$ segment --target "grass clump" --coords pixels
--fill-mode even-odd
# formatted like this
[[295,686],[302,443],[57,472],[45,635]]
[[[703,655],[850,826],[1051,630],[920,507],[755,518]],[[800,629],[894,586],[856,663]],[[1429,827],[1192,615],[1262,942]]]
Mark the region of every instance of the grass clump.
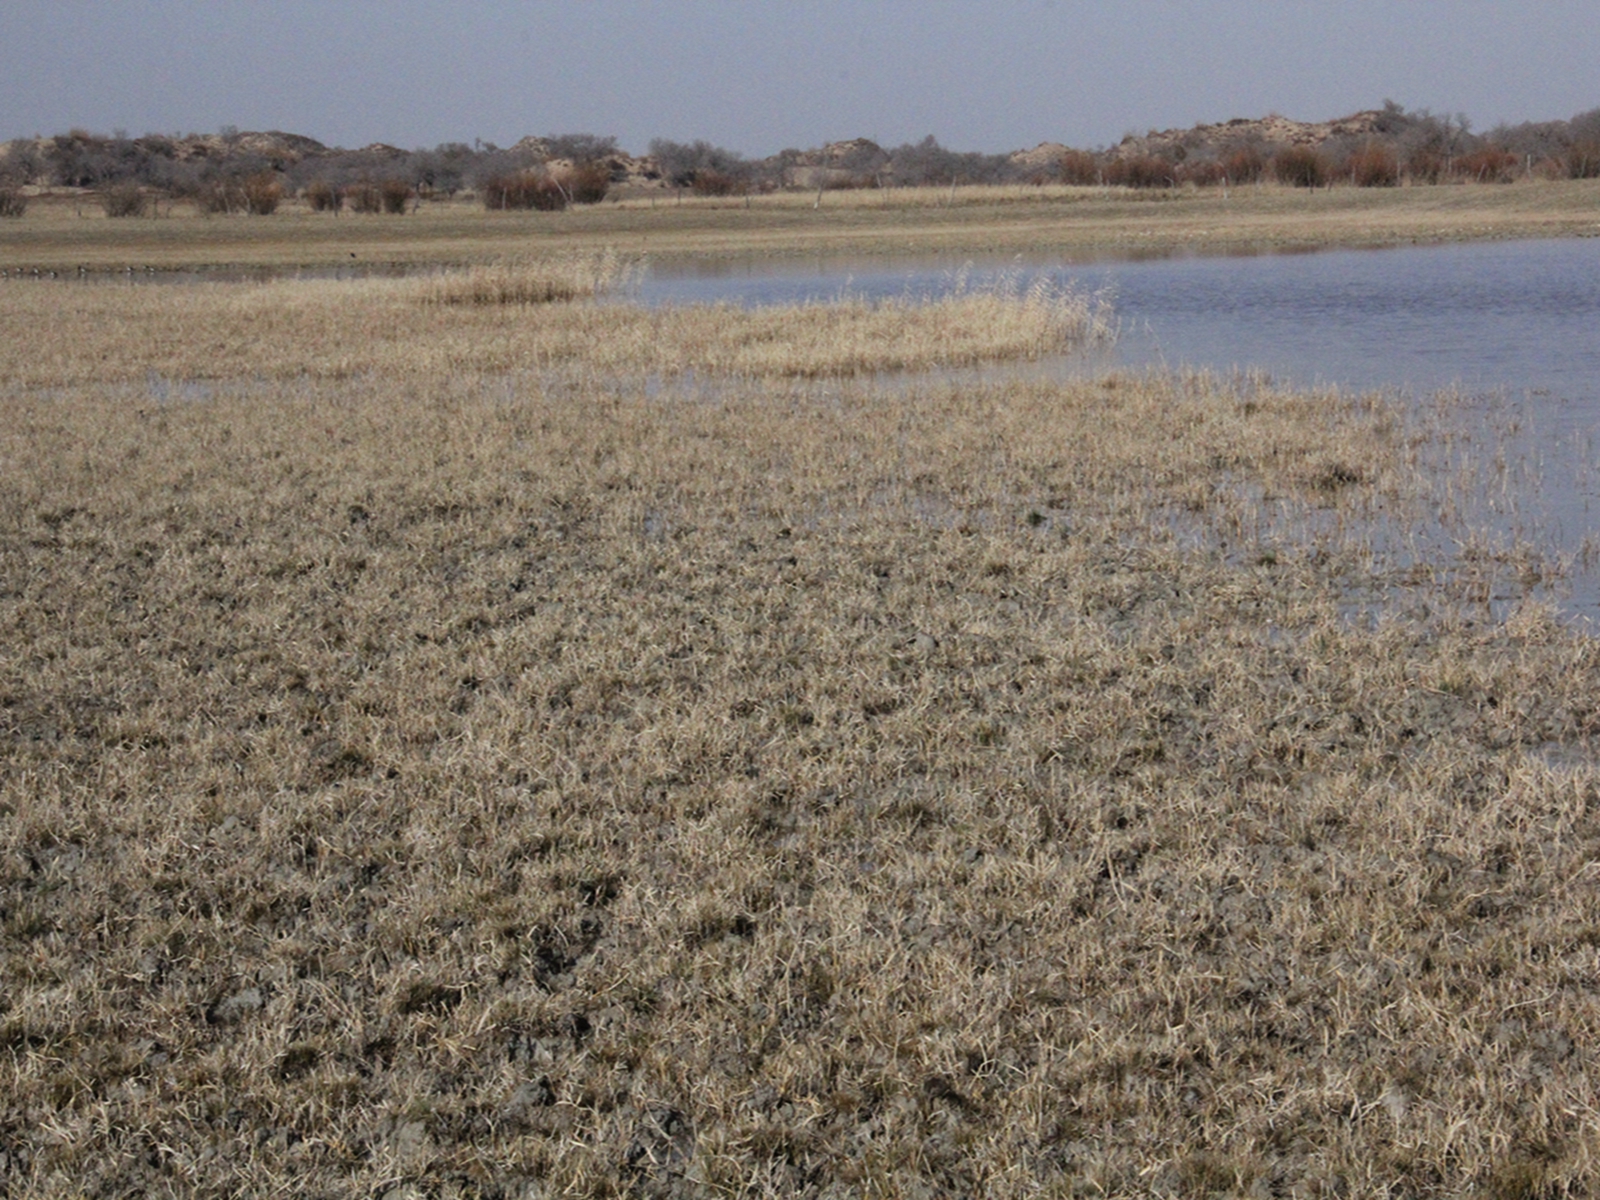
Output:
[[591,299],[625,285],[631,271],[616,254],[604,254],[597,256],[578,256],[558,260],[510,261],[442,272],[426,279],[416,287],[424,303],[440,305],[490,306],[518,306]]

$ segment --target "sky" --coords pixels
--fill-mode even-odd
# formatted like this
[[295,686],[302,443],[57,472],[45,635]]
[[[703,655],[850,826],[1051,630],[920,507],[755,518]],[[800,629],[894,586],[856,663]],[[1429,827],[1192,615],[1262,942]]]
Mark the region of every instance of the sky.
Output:
[[1053,141],[1088,149],[1114,144],[1128,133],[1276,114],[1316,122],[1394,101],[1409,109],[1466,115],[1476,130],[1529,120],[1563,119],[1600,106],[1600,4],[1593,0],[1208,0],[922,0],[563,0],[559,2],[382,0],[2,0],[0,15],[0,139],[85,130],[128,135],[277,129],[349,149],[380,141],[410,149],[478,139],[506,146],[529,134],[584,132],[615,136],[623,149],[643,154],[652,138],[705,140],[754,157],[864,135],[888,147],[932,135],[952,149],[1002,152]]

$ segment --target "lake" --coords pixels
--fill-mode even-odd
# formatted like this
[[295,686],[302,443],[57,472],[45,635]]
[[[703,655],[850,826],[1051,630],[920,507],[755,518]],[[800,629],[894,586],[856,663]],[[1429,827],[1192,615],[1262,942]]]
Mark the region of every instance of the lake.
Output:
[[1594,552],[1600,493],[1594,434],[1600,423],[1600,243],[1600,238],[1474,243],[1226,257],[1175,257],[1129,261],[815,259],[804,263],[745,260],[654,265],[637,287],[637,300],[649,304],[723,301],[750,305],[826,301],[841,296],[930,298],[958,287],[1043,279],[1103,296],[1114,306],[1119,334],[1114,347],[1026,369],[1065,373],[1162,368],[1261,373],[1294,387],[1393,392],[1419,405],[1446,393],[1477,453],[1504,457],[1506,492],[1481,498],[1475,521],[1496,534],[1521,536],[1575,561],[1562,608],[1600,628],[1600,560]]

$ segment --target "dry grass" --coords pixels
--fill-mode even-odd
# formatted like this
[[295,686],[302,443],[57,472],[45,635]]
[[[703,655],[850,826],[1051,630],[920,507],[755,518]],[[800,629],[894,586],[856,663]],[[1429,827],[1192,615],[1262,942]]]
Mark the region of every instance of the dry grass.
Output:
[[424,304],[488,306],[522,306],[592,299],[628,285],[635,270],[612,253],[595,256],[571,256],[553,261],[507,261],[445,270],[414,282],[412,288]]
[[163,380],[178,384],[195,380],[333,378],[378,373],[397,379],[461,371],[545,371],[677,373],[690,370],[777,376],[842,375],[960,365],[1053,354],[1107,334],[1105,314],[1088,296],[1044,287],[964,290],[933,303],[856,301],[752,310],[719,305],[650,309],[630,304],[540,304],[530,311],[529,302],[603,288],[623,269],[613,257],[563,259],[537,266],[474,268],[409,279],[287,280],[264,284],[209,284],[190,287],[0,284],[0,379],[25,387]]
[[325,266],[358,263],[454,264],[491,262],[562,250],[653,255],[948,254],[1022,253],[1065,257],[1345,245],[1373,245],[1474,238],[1591,235],[1599,231],[1600,180],[1381,189],[1337,188],[1312,192],[1275,185],[1148,192],[1061,186],[943,189],[827,192],[817,208],[813,195],[785,194],[734,199],[639,197],[551,213],[486,213],[473,201],[429,202],[404,223],[313,213],[307,203],[287,204],[269,221],[193,216],[181,205],[164,207],[162,220],[106,221],[94,203],[65,197],[34,197],[23,219],[0,224],[0,268],[179,269],[221,264],[244,266]]
[[[1530,599],[1490,622],[1479,601],[1536,576],[1516,555],[1484,550],[1450,565],[1405,563],[1407,540],[1456,502],[1460,482],[1423,469],[1470,456],[1384,399],[1287,394],[1256,381],[1169,377],[1034,384],[804,379],[896,364],[913,329],[1013,354],[1015,310],[1062,298],[962,296],[950,306],[644,313],[621,304],[424,304],[429,281],[191,288],[0,287],[0,929],[0,1190],[9,1200],[103,1194],[473,1196],[1587,1195],[1600,1187],[1598,1036],[1600,650]],[[724,372],[704,387],[669,377],[689,365]]]

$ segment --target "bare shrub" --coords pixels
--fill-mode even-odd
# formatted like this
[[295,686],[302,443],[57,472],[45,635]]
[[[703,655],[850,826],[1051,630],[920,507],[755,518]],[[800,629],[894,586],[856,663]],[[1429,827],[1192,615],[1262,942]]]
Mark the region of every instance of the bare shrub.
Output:
[[390,179],[383,182],[379,187],[383,212],[393,215],[400,215],[405,213],[407,205],[415,194],[412,188],[402,180]]
[[101,189],[99,196],[102,207],[108,217],[117,218],[142,216],[146,210],[146,196],[136,183],[117,183]]
[[365,214],[377,214],[383,211],[383,193],[377,184],[364,181],[349,186],[343,191],[346,201],[354,212]]
[[1478,182],[1507,183],[1513,181],[1522,165],[1522,160],[1516,155],[1500,147],[1488,146],[1462,156],[1455,162],[1455,172],[1460,178]]
[[21,218],[25,213],[27,208],[28,200],[19,187],[7,186],[0,186],[0,218]]
[[246,200],[243,188],[236,180],[213,179],[200,184],[194,189],[193,198],[201,212],[211,214],[226,214],[244,211],[246,207]]
[[1180,182],[1189,183],[1199,186],[1215,186],[1229,181],[1226,170],[1221,162],[1213,159],[1185,162],[1178,168],[1177,177]]
[[1225,176],[1234,184],[1258,183],[1266,174],[1268,163],[1261,151],[1253,146],[1242,146],[1229,151],[1222,160]]
[[1576,180],[1596,178],[1600,178],[1600,140],[1584,140],[1573,144],[1568,150],[1565,159],[1568,178]]
[[1325,156],[1317,149],[1307,146],[1291,146],[1278,151],[1273,160],[1274,174],[1279,181],[1295,187],[1316,188],[1326,184],[1329,174],[1329,165]]
[[325,180],[312,181],[305,189],[305,198],[314,212],[337,212],[344,204],[344,194]]
[[559,182],[565,188],[570,202],[576,204],[593,204],[604,200],[611,182],[609,170],[601,163],[587,162],[576,166],[560,175]]
[[695,194],[703,196],[727,196],[744,194],[748,189],[748,182],[739,176],[712,168],[703,168],[694,172],[690,187]]
[[1419,149],[1408,154],[1405,161],[1405,171],[1415,183],[1436,184],[1444,178],[1447,168],[1447,161],[1444,155],[1432,149]]
[[512,174],[493,177],[482,185],[483,206],[490,210],[515,210],[560,211],[566,207],[568,197],[559,182],[543,171],[530,170]]
[[1060,181],[1068,185],[1091,186],[1100,182],[1101,176],[1100,165],[1094,156],[1086,151],[1069,149],[1059,157],[1057,164],[1057,169]]
[[253,215],[270,215],[275,212],[283,196],[283,188],[276,176],[270,173],[262,173],[248,177],[240,186],[246,211]]
[[1137,155],[1113,160],[1106,168],[1105,177],[1107,182],[1113,185],[1141,189],[1174,187],[1176,181],[1176,170],[1173,164],[1159,157],[1148,155]]
[[1351,181],[1358,187],[1391,187],[1399,185],[1400,164],[1393,151],[1382,145],[1372,144],[1355,151],[1348,160]]

